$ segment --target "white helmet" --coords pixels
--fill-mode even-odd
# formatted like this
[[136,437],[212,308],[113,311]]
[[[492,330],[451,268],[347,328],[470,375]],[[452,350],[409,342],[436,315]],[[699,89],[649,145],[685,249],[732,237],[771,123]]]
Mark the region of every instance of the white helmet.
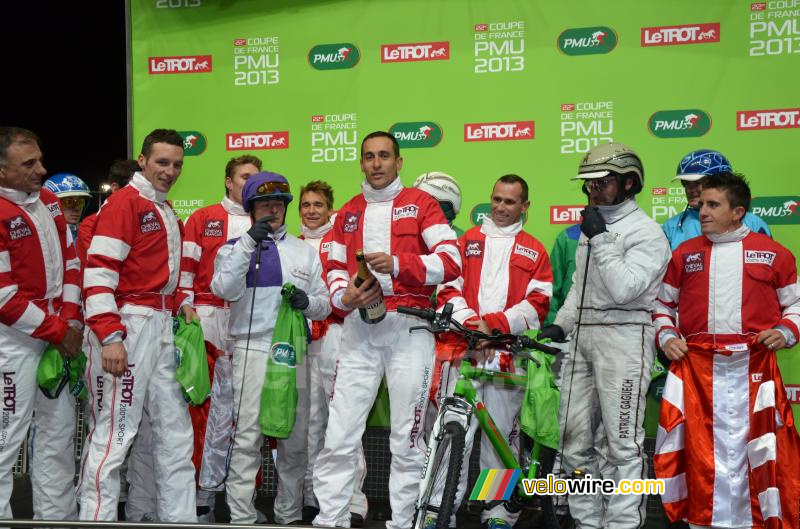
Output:
[[448,202],[451,204],[455,214],[459,213],[461,205],[461,191],[458,182],[452,177],[445,173],[437,171],[432,171],[421,175],[413,182],[413,187],[418,188],[426,192],[435,198],[438,202]]

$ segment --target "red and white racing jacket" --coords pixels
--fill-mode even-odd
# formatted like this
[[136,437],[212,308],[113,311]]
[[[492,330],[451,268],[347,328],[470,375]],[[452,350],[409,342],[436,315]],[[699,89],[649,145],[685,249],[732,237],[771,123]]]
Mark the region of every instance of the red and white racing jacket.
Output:
[[220,247],[229,240],[238,238],[251,227],[252,221],[241,205],[225,196],[221,202],[195,211],[186,221],[180,279],[179,290],[188,296],[188,302],[194,305],[207,305],[224,307],[227,303],[211,293],[210,286],[214,273],[214,261]]
[[[321,264],[327,261],[331,245],[333,224],[336,215],[335,213],[325,225],[313,230],[301,224],[301,234],[299,239],[303,240],[312,246],[318,253]],[[325,336],[328,328],[331,324],[340,324],[344,321],[342,315],[332,311],[326,319],[321,321],[310,320],[312,340],[318,340]],[[325,274],[323,270],[323,281],[326,281]]]
[[521,221],[505,228],[496,226],[491,218],[486,218],[481,226],[472,227],[459,238],[459,244],[463,266],[462,276],[442,287],[437,297],[437,304],[440,308],[449,301],[454,305],[454,318],[461,323],[476,316],[484,320],[489,327],[505,333],[519,334],[528,329],[539,329],[548,312],[552,288],[553,275],[548,256],[545,249],[537,239],[522,230]]
[[366,182],[362,183],[362,192],[339,209],[334,225],[329,255],[325,265],[332,306],[345,316],[349,311],[340,301],[351,276],[357,272],[356,250],[363,249],[364,253],[384,252],[395,257],[395,274],[391,275],[373,272],[381,286],[387,310],[394,311],[399,304],[421,308],[429,307],[431,295],[436,285],[456,279],[461,271],[461,261],[457,246],[455,233],[448,224],[437,201],[425,192],[415,188],[403,188],[398,177],[384,189],[374,190]]
[[0,323],[35,338],[59,344],[66,333],[69,321],[81,322],[79,278],[80,265],[75,255],[75,247],[68,238],[68,229],[57,197],[46,188],[31,194],[16,190],[0,187]]
[[[751,232],[744,225],[736,234],[727,234],[726,242],[713,242],[705,236],[697,237],[683,243],[674,251],[657,298],[653,320],[656,327],[658,344],[663,347],[668,339],[679,334],[694,342],[726,344],[745,342],[748,336],[764,330],[779,327],[785,333],[789,347],[800,338],[800,297],[795,260],[791,252],[768,236]],[[676,314],[680,312],[680,328],[676,327]]]
[[83,284],[87,323],[101,342],[117,331],[124,337],[126,330],[121,320],[118,308],[125,304],[140,305],[176,313],[186,295],[176,293],[180,268],[183,226],[163,193],[157,192],[149,181],[137,172],[128,186],[113,194],[103,206],[98,214],[97,223],[88,252]]

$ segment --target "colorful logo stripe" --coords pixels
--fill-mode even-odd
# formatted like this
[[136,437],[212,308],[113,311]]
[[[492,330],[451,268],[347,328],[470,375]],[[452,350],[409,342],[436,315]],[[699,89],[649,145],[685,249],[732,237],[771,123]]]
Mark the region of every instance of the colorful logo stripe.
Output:
[[521,470],[499,469],[483,469],[474,487],[469,500],[473,501],[478,500],[486,501],[501,500],[509,500],[521,474]]

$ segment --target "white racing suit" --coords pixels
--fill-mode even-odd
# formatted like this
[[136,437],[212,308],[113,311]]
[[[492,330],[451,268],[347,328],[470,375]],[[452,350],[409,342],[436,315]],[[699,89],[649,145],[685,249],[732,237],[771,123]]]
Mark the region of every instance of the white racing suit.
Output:
[[[319,326],[325,328],[322,336],[313,340],[308,349],[308,359],[310,371],[309,390],[310,411],[308,425],[308,464],[304,482],[305,505],[319,507],[313,488],[313,473],[316,460],[324,445],[325,431],[327,427],[329,415],[329,403],[333,394],[333,387],[336,376],[342,336],[342,322],[339,316],[331,314],[325,322],[316,322]],[[367,498],[362,490],[366,476],[366,463],[362,446],[356,456],[356,473],[354,481],[353,495],[350,502],[350,512],[358,514],[366,519],[368,508]],[[329,233],[333,223],[330,221],[324,225],[313,230],[301,225],[303,239],[320,253],[321,262],[326,262],[330,244],[324,244],[331,240]]]
[[[226,489],[232,523],[255,523],[256,511],[254,504],[256,476],[261,467],[261,451],[263,440],[259,424],[260,400],[275,323],[281,300],[281,286],[288,282],[305,291],[309,298],[309,305],[303,312],[307,318],[322,320],[331,312],[319,258],[313,248],[286,232],[284,225],[262,243],[260,269],[257,276],[255,266],[257,254],[255,241],[247,234],[229,242],[218,251],[211,289],[216,296],[231,302],[230,332],[236,340],[232,359],[235,409],[238,413]],[[308,382],[307,361],[298,366],[297,379],[298,398],[296,424],[289,439],[278,440],[277,472],[279,476],[278,493],[274,507],[276,523],[285,524],[302,519],[303,495],[303,480],[307,464],[307,429],[308,413],[307,388]]]
[[[576,257],[576,270],[572,287],[554,322],[568,334],[572,333],[570,357],[563,366],[560,418],[563,434],[563,467],[567,474],[578,468],[596,478],[599,473],[596,450],[594,446],[596,430],[602,424],[608,439],[608,463],[617,470],[612,476],[614,480],[647,478],[647,466],[643,447],[644,433],[643,424],[647,391],[654,354],[654,330],[651,320],[652,307],[670,257],[669,245],[659,226],[630,199],[618,205],[599,207],[609,231],[598,235],[589,241],[581,234]],[[606,509],[601,495],[570,495],[569,500],[570,511],[578,528],[637,528],[644,526],[647,495],[611,495]],[[579,305],[585,280],[586,286],[582,310]],[[588,255],[589,271],[583,276]]]

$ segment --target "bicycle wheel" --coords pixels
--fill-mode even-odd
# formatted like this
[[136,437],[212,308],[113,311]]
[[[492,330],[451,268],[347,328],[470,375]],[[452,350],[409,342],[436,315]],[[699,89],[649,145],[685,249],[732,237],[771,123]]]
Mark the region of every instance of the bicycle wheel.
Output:
[[[571,529],[574,525],[573,521],[568,512],[561,513],[558,508],[557,501],[558,496],[550,495],[540,495],[539,497],[543,526],[547,529]],[[538,477],[544,478],[553,471],[557,451],[548,447],[542,446],[540,450],[540,461]]]
[[[449,528],[450,517],[453,512],[456,494],[460,479],[460,474],[464,456],[465,436],[465,429],[458,422],[448,422],[442,430],[442,438],[435,450],[429,457],[425,475],[430,477],[426,489],[422,494],[415,516],[413,527],[417,529],[423,529],[428,515],[437,517],[436,529],[445,529]],[[435,490],[443,490],[441,504],[437,505],[430,503]]]

